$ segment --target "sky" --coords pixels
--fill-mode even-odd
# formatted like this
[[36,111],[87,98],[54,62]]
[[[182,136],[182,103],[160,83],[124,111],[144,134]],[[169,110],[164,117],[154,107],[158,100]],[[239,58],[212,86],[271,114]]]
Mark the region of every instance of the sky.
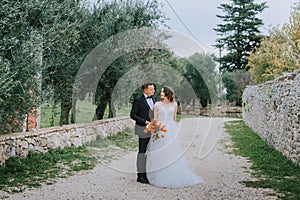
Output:
[[[162,10],[169,19],[166,23],[171,29],[185,35],[190,38],[196,42],[203,48],[206,53],[217,53],[217,50],[212,46],[217,38],[216,32],[212,29],[217,27],[217,25],[223,22],[215,16],[218,14],[225,15],[217,7],[222,3],[230,3],[229,0],[164,0],[159,0],[157,1],[163,5]],[[289,22],[289,18],[292,10],[292,7],[296,5],[300,0],[270,0],[268,1],[256,0],[255,3],[267,2],[268,9],[267,7],[261,14],[257,16],[264,21],[264,26],[259,30],[264,34],[268,34],[270,28],[275,26],[280,27],[285,23]],[[178,18],[179,17],[183,23],[183,25]],[[173,9],[172,11],[171,6]],[[177,18],[176,13],[178,16]]]

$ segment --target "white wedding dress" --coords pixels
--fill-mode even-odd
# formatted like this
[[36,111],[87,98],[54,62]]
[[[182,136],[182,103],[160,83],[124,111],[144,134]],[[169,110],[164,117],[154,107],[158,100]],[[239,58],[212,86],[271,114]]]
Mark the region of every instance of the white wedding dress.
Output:
[[176,188],[185,187],[197,184],[203,181],[201,177],[195,174],[189,166],[187,161],[183,154],[184,154],[184,150],[181,146],[178,135],[178,129],[176,123],[173,119],[175,108],[176,110],[177,102],[169,103],[157,102],[154,107],[154,109],[157,109],[158,117],[158,121],[165,125],[167,130],[167,133],[160,132],[159,135],[163,134],[166,136],[164,138],[160,138],[154,141],[151,138],[148,144],[147,149],[147,162],[146,164],[147,174],[150,184],[161,187]]

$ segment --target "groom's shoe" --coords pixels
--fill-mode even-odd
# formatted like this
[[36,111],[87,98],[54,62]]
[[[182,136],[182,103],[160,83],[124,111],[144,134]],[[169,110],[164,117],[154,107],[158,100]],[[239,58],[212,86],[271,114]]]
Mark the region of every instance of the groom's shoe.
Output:
[[138,174],[137,182],[144,183],[145,184],[149,184],[149,180],[147,178],[145,174]]
[[149,180],[147,178],[143,177],[138,177],[137,180],[137,182],[144,183],[145,184],[149,184]]

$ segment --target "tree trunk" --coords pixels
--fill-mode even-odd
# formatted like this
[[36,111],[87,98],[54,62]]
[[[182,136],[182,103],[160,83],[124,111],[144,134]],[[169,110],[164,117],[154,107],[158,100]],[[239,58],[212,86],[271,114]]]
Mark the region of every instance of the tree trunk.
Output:
[[76,99],[72,101],[72,112],[71,119],[71,123],[76,123],[76,108],[77,100]]
[[61,112],[60,121],[60,125],[69,124],[69,113],[72,107],[72,101],[67,100],[66,102],[66,100],[62,100],[61,105]]
[[112,118],[116,116],[116,111],[114,106],[113,103],[109,103],[109,114],[108,118]]
[[107,107],[107,101],[105,100],[101,100],[99,104],[97,106],[93,120],[99,120],[103,119],[106,107]]

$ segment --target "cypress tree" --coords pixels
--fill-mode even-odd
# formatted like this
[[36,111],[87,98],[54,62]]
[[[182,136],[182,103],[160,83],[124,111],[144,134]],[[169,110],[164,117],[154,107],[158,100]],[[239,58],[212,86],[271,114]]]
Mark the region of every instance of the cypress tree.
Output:
[[221,19],[224,23],[216,25],[218,27],[214,29],[220,37],[216,40],[216,44],[214,46],[222,50],[226,50],[227,53],[223,56],[220,55],[219,61],[221,70],[226,69],[230,71],[239,69],[243,69],[248,70],[247,63],[247,56],[259,46],[260,41],[262,37],[260,34],[259,27],[263,26],[263,21],[256,16],[262,12],[266,7],[266,2],[260,3],[254,3],[254,0],[231,0],[230,4],[219,4],[218,9],[222,10],[225,15],[215,15]]

